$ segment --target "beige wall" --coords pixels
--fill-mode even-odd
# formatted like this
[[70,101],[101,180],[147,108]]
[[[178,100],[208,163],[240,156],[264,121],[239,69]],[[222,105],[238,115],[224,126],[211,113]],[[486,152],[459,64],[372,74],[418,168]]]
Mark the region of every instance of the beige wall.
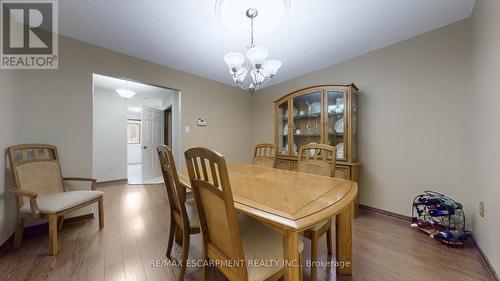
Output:
[[[191,134],[181,134],[182,151],[194,146],[205,146],[219,151],[226,156],[229,162],[242,161],[249,161],[251,154],[251,116],[250,97],[235,88],[179,71],[168,68],[65,37],[60,37],[59,46],[59,69],[38,71],[34,70],[16,72],[0,70],[0,79],[2,87],[0,107],[1,116],[11,117],[15,108],[18,119],[6,118],[11,122],[5,122],[1,130],[1,145],[3,150],[8,144],[38,142],[58,145],[62,163],[63,175],[68,176],[92,176],[92,73],[127,78],[152,84],[181,90],[181,111],[182,126],[191,126]],[[12,222],[13,210],[0,201],[1,212],[11,220],[5,219],[1,222],[0,244],[12,233],[13,227]],[[4,132],[8,135],[11,125],[20,128],[14,140],[3,136]],[[195,122],[198,117],[208,118],[208,127],[196,127]],[[5,200],[5,188],[2,169],[0,187],[0,200]],[[19,106],[13,106],[13,98],[18,99]]]
[[[99,182],[126,179],[128,175],[127,159],[128,155],[127,148],[127,116],[128,112],[127,107],[127,100],[116,94],[114,90],[94,86],[93,111],[93,129],[92,170],[92,176]],[[141,144],[137,145],[138,154],[142,153]]]
[[0,245],[12,232],[15,219],[14,213],[15,207],[14,196],[6,190],[12,187],[10,175],[6,172],[6,167],[8,167],[7,160],[5,153],[6,148],[16,143],[18,137],[17,118],[16,110],[19,106],[19,101],[16,92],[20,82],[15,71],[8,71],[0,70],[0,119],[2,122],[0,126],[0,155],[1,159],[0,164]]
[[[471,148],[470,175],[470,194],[472,199],[473,223],[473,229],[475,240],[486,254],[498,273],[500,269],[500,203],[499,173],[500,163],[500,102],[500,19],[499,15],[500,7],[500,1],[494,0],[479,0],[472,17],[472,78],[470,103],[472,110]],[[481,200],[485,203],[485,218],[480,218],[478,210],[478,205]]]
[[285,82],[265,89],[257,93],[252,101],[254,114],[252,118],[254,143],[274,141],[273,100],[294,90],[320,84],[354,82],[360,88],[359,145],[360,160],[362,164],[360,186],[360,202],[366,205],[405,215],[410,215],[410,203],[415,195],[427,189],[440,191],[462,201],[466,201],[465,191],[467,184],[466,168],[467,128],[467,101],[468,87],[469,21],[463,21],[341,63]]

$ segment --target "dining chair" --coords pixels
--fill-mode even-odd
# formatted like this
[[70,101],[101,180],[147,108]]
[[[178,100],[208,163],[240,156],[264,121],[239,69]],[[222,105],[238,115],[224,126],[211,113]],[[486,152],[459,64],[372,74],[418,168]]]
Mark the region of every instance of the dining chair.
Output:
[[[335,173],[336,153],[335,147],[323,144],[311,143],[300,147],[300,150],[298,162],[297,171],[313,174],[331,177],[334,177]],[[330,219],[313,226],[304,232],[304,237],[305,237],[311,240],[311,281],[317,281],[317,269],[316,262],[318,258],[318,241],[326,232],[327,250],[330,256],[332,253],[332,229],[331,231],[332,220]]]
[[[198,211],[203,239],[203,253],[204,265],[210,260],[217,261],[214,265],[230,280],[249,280],[253,281],[260,280],[277,280],[284,275],[283,262],[274,263],[270,266],[247,266],[245,258],[252,261],[283,261],[283,235],[275,231],[247,216],[237,214],[233,199],[232,193],[225,160],[223,156],[217,152],[204,148],[191,148],[185,152],[186,164]],[[202,270],[202,280],[208,280],[207,269],[205,266]],[[303,249],[302,241],[298,248]]]
[[174,238],[177,233],[182,233],[182,254],[181,271],[178,280],[184,280],[184,276],[186,271],[186,267],[189,250],[190,240],[190,235],[200,233],[200,228],[194,200],[186,200],[186,189],[180,184],[175,163],[174,160],[172,150],[167,145],[159,145],[157,149],[162,173],[163,175],[165,186],[170,208],[170,229],[167,247],[166,256],[170,259]]
[[[14,186],[10,191],[16,195],[17,215],[14,242],[14,249],[19,249],[22,240],[25,219],[31,217],[37,219],[49,219],[49,246],[51,255],[58,255],[58,229],[61,229],[66,214],[97,202],[99,211],[99,227],[104,228],[103,192],[95,190],[97,180],[89,178],[62,177],[61,169],[57,149],[54,145],[40,144],[20,144],[8,148],[8,153],[11,170],[13,177]],[[75,187],[75,182],[84,182],[88,185]]]
[[262,143],[263,144],[258,144],[255,146],[254,153],[253,164],[255,165],[273,168],[277,167],[276,166],[276,162],[277,156],[278,146],[274,144]]

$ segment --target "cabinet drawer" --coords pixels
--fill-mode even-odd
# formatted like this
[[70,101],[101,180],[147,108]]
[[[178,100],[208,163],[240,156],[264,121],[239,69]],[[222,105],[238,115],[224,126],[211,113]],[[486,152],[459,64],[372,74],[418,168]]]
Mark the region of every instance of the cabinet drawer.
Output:
[[343,166],[337,165],[335,168],[335,178],[343,179],[346,180],[350,180],[351,178],[350,167],[348,166]]
[[276,168],[280,169],[289,170],[290,170],[291,161],[278,159],[276,162]]

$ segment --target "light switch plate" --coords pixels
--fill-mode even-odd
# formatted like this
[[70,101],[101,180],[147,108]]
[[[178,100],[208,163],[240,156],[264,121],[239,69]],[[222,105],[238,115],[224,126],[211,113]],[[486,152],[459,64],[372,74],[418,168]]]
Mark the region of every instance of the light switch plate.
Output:
[[197,125],[200,126],[207,126],[207,119],[198,118],[197,121]]
[[184,131],[186,133],[190,133],[191,130],[189,126],[185,126]]

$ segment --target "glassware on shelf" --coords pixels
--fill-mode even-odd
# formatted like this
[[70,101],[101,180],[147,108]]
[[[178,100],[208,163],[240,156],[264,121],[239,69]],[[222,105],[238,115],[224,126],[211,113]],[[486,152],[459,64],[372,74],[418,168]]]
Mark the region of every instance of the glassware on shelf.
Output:
[[339,134],[344,132],[344,118],[340,118],[340,119],[336,121],[334,125],[334,129],[336,133],[340,133]]
[[319,135],[320,133],[319,123],[318,125],[317,121],[314,126],[314,128],[311,132],[311,134],[315,135]]
[[335,100],[335,104],[332,104],[328,105],[328,112],[329,114],[333,114],[334,113],[339,114],[343,113],[344,109],[344,98],[336,98]]
[[337,98],[336,101],[336,106],[335,113],[343,113],[344,109],[344,98]]
[[344,158],[344,143],[342,142],[340,143],[339,143],[335,146],[336,148],[336,152],[337,158]]
[[316,115],[320,114],[321,110],[321,102],[315,102],[310,105],[310,115]]

